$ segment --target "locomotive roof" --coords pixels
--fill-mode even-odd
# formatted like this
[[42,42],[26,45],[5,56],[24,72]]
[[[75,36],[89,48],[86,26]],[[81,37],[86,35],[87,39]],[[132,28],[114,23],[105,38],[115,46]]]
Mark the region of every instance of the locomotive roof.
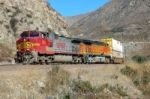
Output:
[[106,43],[99,41],[89,40],[85,39],[75,38],[68,37],[61,35],[59,35],[53,32],[45,32],[33,30],[29,31],[25,31],[22,33],[27,32],[36,32],[44,34],[50,33],[48,34],[53,33],[54,35],[58,35],[56,36],[68,39],[71,39],[73,43],[79,43],[92,44],[104,44],[105,46]]
[[46,34],[49,32],[36,31],[37,30],[33,30],[29,31],[24,31],[21,33],[29,33],[34,32]]
[[75,43],[79,43],[92,44],[106,44],[106,43],[99,41],[94,41],[85,39],[73,38],[72,42]]

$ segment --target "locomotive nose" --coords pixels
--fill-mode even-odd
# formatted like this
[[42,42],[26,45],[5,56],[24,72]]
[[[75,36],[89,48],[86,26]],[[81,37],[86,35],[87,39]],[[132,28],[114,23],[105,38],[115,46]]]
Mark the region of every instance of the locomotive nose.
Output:
[[29,50],[33,48],[33,46],[32,41],[31,43],[29,39],[23,39],[23,42],[19,42],[17,45],[17,49],[21,51]]
[[31,49],[33,45],[32,44],[31,42],[27,41],[23,43],[23,45],[24,49],[28,49],[27,50]]

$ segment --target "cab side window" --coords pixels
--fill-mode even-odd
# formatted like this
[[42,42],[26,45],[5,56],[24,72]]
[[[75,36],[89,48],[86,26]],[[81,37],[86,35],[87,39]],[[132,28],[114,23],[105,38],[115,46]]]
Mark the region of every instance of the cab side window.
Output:
[[29,33],[27,32],[23,32],[20,36],[23,38],[29,37]]

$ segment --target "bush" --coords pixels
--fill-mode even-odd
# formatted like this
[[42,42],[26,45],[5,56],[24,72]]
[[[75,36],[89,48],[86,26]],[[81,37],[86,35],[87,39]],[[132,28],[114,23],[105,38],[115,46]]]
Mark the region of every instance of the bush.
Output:
[[10,23],[10,25],[14,33],[17,31],[16,24],[17,26],[18,20],[15,18],[11,18]]
[[144,72],[143,75],[142,79],[142,83],[145,85],[148,85],[150,81],[150,76],[148,72]]
[[[124,97],[128,96],[127,92],[125,91],[123,87],[118,85],[114,86],[110,86],[109,84],[105,84],[100,86],[92,86],[90,82],[89,81],[85,81],[77,80],[79,81],[74,81],[73,86],[74,84],[73,91],[75,92],[79,95],[85,98],[82,99],[94,99],[92,98],[97,99],[104,99],[102,98],[106,99],[106,98],[108,99],[112,99],[111,97],[113,97],[117,99],[119,99],[116,97]],[[113,96],[111,96],[110,92],[111,93],[112,93]],[[115,96],[116,93],[118,96]],[[100,96],[101,98],[99,98]]]
[[116,85],[116,86],[111,88],[112,90],[111,91],[116,93],[120,95],[121,96],[128,96],[126,92],[125,92],[123,87],[118,85]]
[[[134,85],[140,90],[142,91],[145,96],[145,97],[149,97],[150,91],[150,75],[149,77],[150,73],[150,69],[149,65],[150,67],[149,63],[145,63],[143,64],[139,64],[135,66],[132,66],[137,69],[132,69],[131,67],[127,66],[125,68],[121,69],[121,73],[127,76],[132,80]],[[148,98],[143,98],[146,99]]]
[[144,56],[138,55],[136,55],[132,57],[132,60],[138,63],[143,63],[147,61],[146,57]]
[[73,81],[73,91],[74,91],[81,94],[93,93],[94,91],[94,90],[90,82],[88,81],[76,80],[78,81]]
[[128,66],[124,67],[126,68],[121,69],[121,73],[124,75],[128,76],[132,78],[135,78],[137,75],[137,70],[135,70]]
[[44,90],[42,90],[43,93],[50,94],[50,93],[53,94],[57,93],[57,92],[59,88],[59,87],[66,86],[70,83],[69,82],[70,74],[66,71],[62,69],[60,69],[60,67],[56,65],[57,66],[53,66],[51,71],[48,72],[46,80],[46,86]]
[[13,53],[14,51],[12,49],[5,45],[0,43],[0,61],[5,61],[9,60],[9,59],[14,57]]
[[110,31],[114,33],[119,32],[123,32],[125,30],[121,27],[117,27],[119,28],[114,28]]

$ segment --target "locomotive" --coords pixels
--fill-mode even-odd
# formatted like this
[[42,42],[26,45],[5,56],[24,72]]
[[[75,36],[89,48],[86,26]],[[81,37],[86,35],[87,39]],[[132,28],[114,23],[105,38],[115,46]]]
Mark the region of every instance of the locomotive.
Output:
[[[60,36],[56,34],[51,32],[52,33],[37,31],[24,31],[24,32],[20,34],[20,38],[16,41],[17,51],[15,60],[19,63],[30,64],[32,63],[47,64],[55,62],[70,63],[123,63],[123,57],[122,52],[121,52],[116,51],[115,53],[119,53],[117,56],[114,53],[114,50],[110,43],[110,39],[103,39],[102,41],[98,41],[83,39],[66,37],[64,36]],[[121,45],[121,49],[123,49],[122,47]]]

